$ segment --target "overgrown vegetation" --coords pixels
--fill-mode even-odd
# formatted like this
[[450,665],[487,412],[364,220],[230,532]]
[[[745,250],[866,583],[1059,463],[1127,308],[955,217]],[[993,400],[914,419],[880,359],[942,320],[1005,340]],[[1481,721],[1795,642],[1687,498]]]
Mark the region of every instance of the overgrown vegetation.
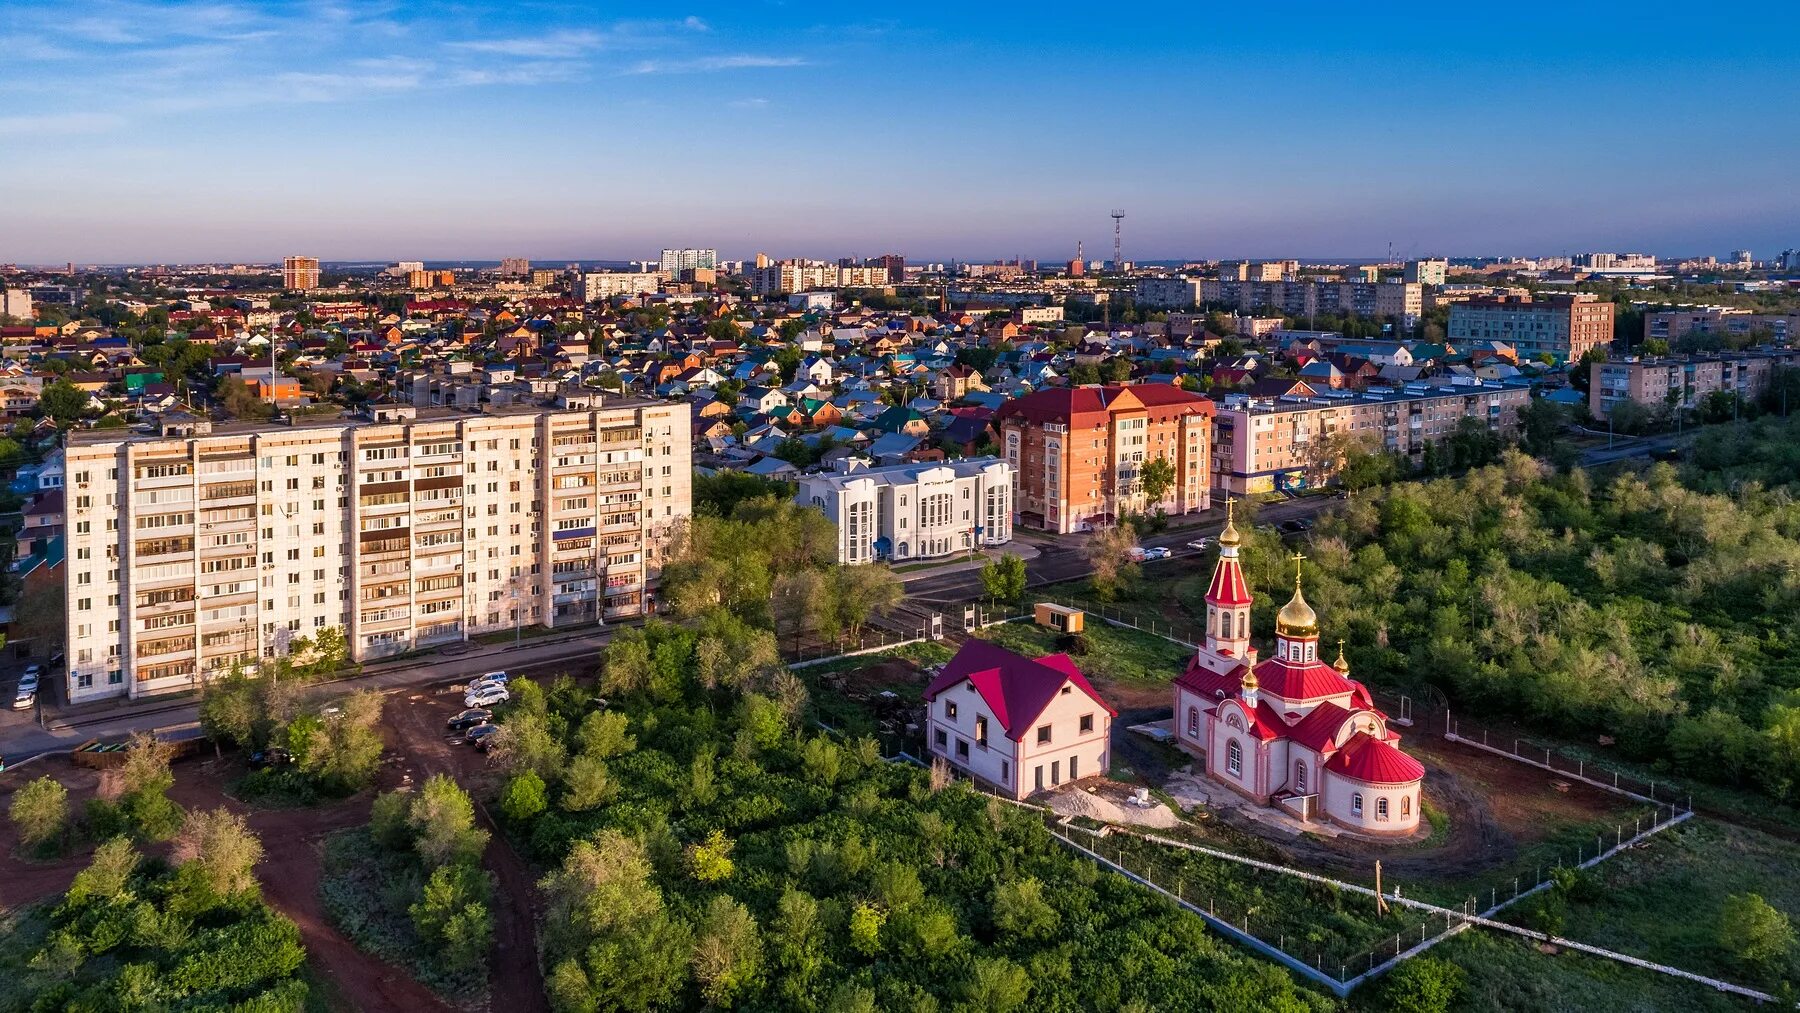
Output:
[[407,967],[423,983],[450,996],[468,996],[485,989],[487,960],[493,930],[491,910],[492,877],[479,865],[489,834],[476,827],[472,800],[452,779],[437,774],[415,791],[389,792],[376,797],[368,827],[336,834],[327,842],[320,891],[328,916],[358,947]]
[[269,804],[310,804],[322,796],[342,797],[369,787],[377,771],[383,749],[379,728],[384,699],[379,692],[359,690],[318,711],[303,708],[298,684],[276,678],[250,678],[238,670],[205,685],[198,715],[205,733],[216,745],[233,744],[260,756],[263,764],[238,782],[234,792],[248,800]]
[[0,930],[0,1011],[186,1009],[297,1013],[306,1006],[308,988],[299,976],[305,957],[296,926],[263,903],[252,871],[262,848],[237,815],[220,810],[189,814],[173,849],[174,866],[143,858],[126,839],[116,838],[101,845],[60,902],[25,913]]
[[[703,679],[696,640],[662,629],[648,638],[668,669],[645,684],[613,674],[615,662],[637,671],[636,647],[606,659],[603,709],[590,693],[565,680],[544,695],[543,726],[572,762],[601,766],[603,791],[573,776],[546,777],[545,807],[521,807],[517,827],[539,859],[560,863],[542,883],[548,906],[541,937],[553,1007],[560,1011],[729,1008],[863,1010],[1326,1009],[1331,1003],[1298,989],[1281,971],[1220,945],[1195,919],[1060,849],[1036,816],[992,802],[963,785],[934,791],[924,770],[884,762],[872,740],[841,741],[806,732],[807,697],[790,672],[770,666]],[[533,797],[541,767],[509,758],[519,797]]]
[[[1794,471],[1782,478],[1800,423],[1749,432],[1733,446],[1706,442],[1686,469],[1656,466],[1603,479],[1579,470],[1558,476],[1520,453],[1458,479],[1391,487],[1351,501],[1322,524],[1312,545],[1307,591],[1333,633],[1348,638],[1353,668],[1380,681],[1435,685],[1472,713],[1512,715],[1557,735],[1613,737],[1621,754],[1688,776],[1734,784],[1746,779],[1783,801],[1800,799],[1800,663],[1796,662],[1793,618],[1800,610],[1800,513]],[[1286,593],[1275,561],[1259,542],[1246,567],[1262,593],[1253,619],[1265,631]]]

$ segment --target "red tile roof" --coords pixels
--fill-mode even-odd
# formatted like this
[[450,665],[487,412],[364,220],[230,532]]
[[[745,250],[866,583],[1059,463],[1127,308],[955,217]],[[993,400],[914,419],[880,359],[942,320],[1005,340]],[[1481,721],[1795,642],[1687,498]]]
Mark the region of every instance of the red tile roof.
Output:
[[1104,701],[1068,656],[1060,653],[1031,660],[981,639],[969,639],[927,688],[923,697],[930,702],[942,692],[969,681],[994,714],[1009,738],[1019,741],[1068,682],[1087,695],[1114,717],[1118,713]]
[[1326,764],[1326,769],[1351,779],[1368,784],[1403,784],[1422,780],[1425,769],[1419,762],[1388,743],[1378,740],[1363,732],[1359,732],[1346,742],[1343,746]]

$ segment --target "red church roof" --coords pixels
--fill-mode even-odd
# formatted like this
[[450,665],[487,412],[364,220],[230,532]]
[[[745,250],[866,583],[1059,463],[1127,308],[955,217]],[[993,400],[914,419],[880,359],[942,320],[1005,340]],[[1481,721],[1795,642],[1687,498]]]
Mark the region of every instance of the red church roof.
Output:
[[1363,732],[1359,732],[1347,741],[1339,751],[1326,762],[1326,769],[1351,779],[1370,784],[1402,784],[1422,780],[1425,770],[1419,762],[1388,743],[1378,740]]
[[1330,665],[1320,661],[1294,663],[1278,657],[1260,662],[1254,669],[1262,690],[1286,700],[1295,702],[1354,693],[1356,686]]
[[1323,755],[1336,751],[1335,737],[1352,712],[1334,703],[1327,701],[1316,706],[1290,728],[1287,735],[1290,739]]
[[997,718],[1009,739],[1020,741],[1066,684],[1072,684],[1113,716],[1118,712],[1109,706],[1064,653],[1029,659],[981,639],[969,639],[926,689],[923,697],[930,702],[943,692],[969,681]]
[[1246,606],[1253,602],[1238,560],[1221,557],[1216,568],[1204,600],[1210,603],[1228,606]]

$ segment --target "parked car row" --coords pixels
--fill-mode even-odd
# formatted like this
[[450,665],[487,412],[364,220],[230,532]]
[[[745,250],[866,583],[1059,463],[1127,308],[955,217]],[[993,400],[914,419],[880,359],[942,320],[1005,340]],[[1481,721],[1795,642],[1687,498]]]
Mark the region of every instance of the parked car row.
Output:
[[21,675],[12,706],[13,710],[27,710],[35,706],[43,670],[42,666],[34,664],[27,667]]
[[497,733],[499,727],[492,723],[494,712],[492,707],[510,701],[510,675],[504,671],[492,671],[472,679],[464,690],[464,710],[452,716],[447,723],[448,730],[462,734],[462,741],[484,752],[491,744],[493,735]]

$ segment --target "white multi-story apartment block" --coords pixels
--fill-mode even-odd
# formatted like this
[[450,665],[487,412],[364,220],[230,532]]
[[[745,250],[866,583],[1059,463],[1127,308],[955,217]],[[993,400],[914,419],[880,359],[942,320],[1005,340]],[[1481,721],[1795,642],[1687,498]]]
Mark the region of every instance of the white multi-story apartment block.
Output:
[[939,557],[980,547],[1007,544],[1012,535],[1012,468],[995,456],[945,462],[860,468],[845,473],[802,476],[796,502],[817,507],[838,526],[838,561],[847,564],[867,563],[881,559],[904,560]]
[[677,277],[682,270],[699,269],[716,269],[718,265],[718,258],[716,249],[662,249],[659,266],[662,273],[670,277]]
[[489,406],[477,411],[383,406],[366,419],[301,419],[291,424],[212,424],[185,416],[166,417],[158,435],[91,430],[71,433],[66,446],[68,700],[148,695],[188,689],[213,673],[284,653],[292,639],[338,627],[357,661],[382,657],[527,625],[562,627],[644,614],[676,526],[691,514],[690,420],[686,406],[581,393],[563,397],[553,406]]
[[583,273],[576,276],[573,285],[573,295],[579,302],[590,303],[618,296],[632,296],[654,293],[660,289],[664,276],[658,272],[611,272]]

